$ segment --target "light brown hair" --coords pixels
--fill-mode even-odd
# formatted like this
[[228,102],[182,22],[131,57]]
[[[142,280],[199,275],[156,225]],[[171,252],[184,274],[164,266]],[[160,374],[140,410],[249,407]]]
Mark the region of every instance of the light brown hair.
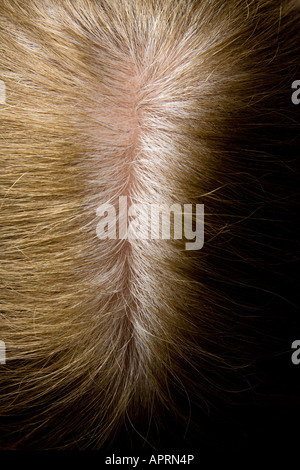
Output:
[[[205,416],[229,405],[231,412],[237,403],[265,404],[269,388],[274,389],[276,373],[287,367],[288,344],[293,340],[295,294],[293,271],[298,245],[293,223],[296,219],[296,160],[299,154],[299,110],[291,102],[291,83],[299,77],[299,12],[294,2],[273,0],[101,0],[33,1],[0,0],[0,78],[6,85],[6,103],[0,107],[0,178],[1,295],[0,338],[6,345],[7,363],[0,365],[1,448],[101,448],[114,442],[145,442],[157,448],[159,439],[187,440],[206,432]],[[124,195],[143,203],[205,204],[205,244],[201,251],[186,252],[183,240],[98,240],[96,207]],[[277,394],[285,403],[287,390],[279,387]]]

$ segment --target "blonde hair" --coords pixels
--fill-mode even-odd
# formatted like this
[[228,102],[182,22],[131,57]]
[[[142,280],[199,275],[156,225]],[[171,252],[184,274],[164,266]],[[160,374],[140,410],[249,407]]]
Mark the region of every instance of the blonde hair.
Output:
[[[27,2],[0,0],[0,79],[6,84],[6,104],[1,104],[1,180],[0,225],[1,247],[1,298],[0,339],[6,344],[6,364],[0,364],[1,448],[102,448],[121,439],[158,446],[159,436],[181,440],[186,433],[199,436],[204,416],[228,404],[253,401],[252,391],[269,373],[268,365],[288,347],[279,326],[284,324],[280,311],[291,320],[293,309],[292,265],[298,241],[287,221],[295,219],[295,162],[299,152],[299,111],[290,101],[291,83],[296,79],[299,65],[299,11],[293,2],[273,0],[155,0],[43,0]],[[146,204],[205,204],[205,242],[202,251],[185,251],[183,240],[98,240],[96,232],[98,205],[116,201],[121,195]],[[277,333],[265,336],[272,325]]]

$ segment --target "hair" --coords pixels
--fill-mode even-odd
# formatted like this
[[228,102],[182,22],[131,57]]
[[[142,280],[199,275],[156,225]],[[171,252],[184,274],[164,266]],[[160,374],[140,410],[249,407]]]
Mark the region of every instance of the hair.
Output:
[[[0,79],[6,84],[6,104],[0,105],[1,153],[0,250],[0,339],[6,344],[6,363],[0,365],[1,449],[101,449],[121,445],[155,448],[172,443],[191,445],[218,436],[213,445],[224,445],[223,429],[238,440],[253,417],[262,427],[290,401],[294,413],[296,389],[291,390],[295,370],[290,367],[290,347],[297,327],[295,267],[299,248],[295,226],[298,210],[296,169],[299,152],[299,110],[291,101],[291,85],[299,76],[299,37],[300,11],[295,2],[280,0],[30,0],[0,0]],[[205,245],[198,251],[185,250],[184,240],[100,240],[97,236],[97,207],[108,202],[115,203],[121,195],[143,204],[205,204]]]

